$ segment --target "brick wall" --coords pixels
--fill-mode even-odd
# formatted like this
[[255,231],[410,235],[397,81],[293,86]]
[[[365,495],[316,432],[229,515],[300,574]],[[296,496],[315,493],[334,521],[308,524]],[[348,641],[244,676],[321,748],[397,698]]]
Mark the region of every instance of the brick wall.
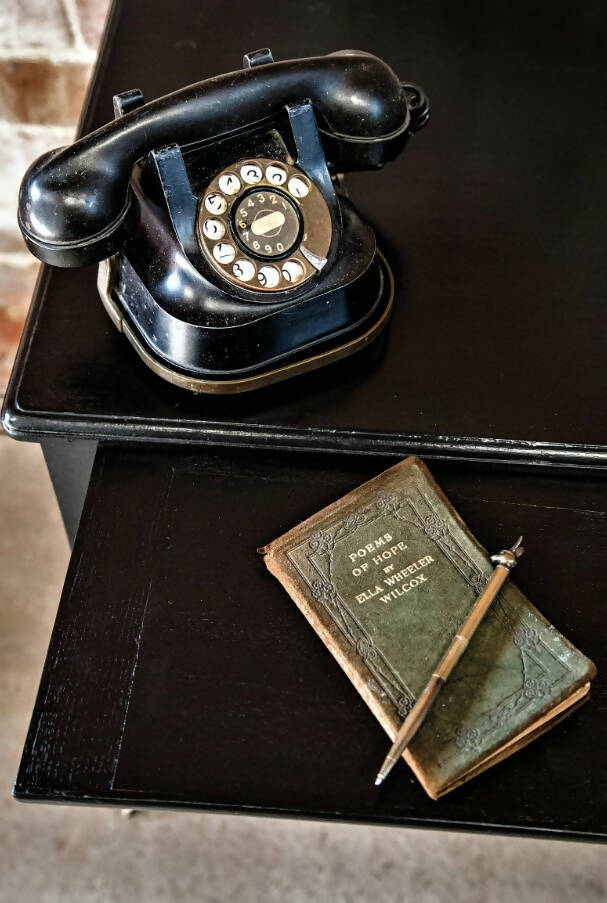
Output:
[[30,300],[38,266],[25,247],[16,223],[17,195],[21,177],[31,161],[46,150],[72,141],[81,106],[103,28],[109,0],[0,0],[0,227],[0,396],[4,391]]

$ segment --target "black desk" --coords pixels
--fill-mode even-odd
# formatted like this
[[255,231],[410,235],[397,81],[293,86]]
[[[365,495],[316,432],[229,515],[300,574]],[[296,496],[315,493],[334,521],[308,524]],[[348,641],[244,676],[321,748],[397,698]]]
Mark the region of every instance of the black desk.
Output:
[[607,745],[607,626],[603,613],[607,548],[596,541],[607,521],[607,484],[591,477],[535,477],[461,464],[434,463],[436,476],[470,526],[492,548],[523,531],[529,551],[517,575],[521,586],[553,623],[596,662],[599,670],[590,701],[541,739],[437,802],[430,800],[403,764],[378,792],[372,781],[386,750],[386,736],[332,657],[256,553],[259,547],[317,509],[379,472],[387,461],[329,456],[274,456],[258,451],[207,453],[192,451],[104,449],[99,452],[53,635],[16,786],[17,798],[28,800],[194,808],[473,830],[486,830],[576,839],[607,840],[605,749]]
[[223,6],[188,0],[142,4],[122,0],[114,8],[83,122],[85,132],[112,118],[111,95],[138,86],[149,99],[201,78],[240,67],[243,52],[268,44],[281,59],[351,47],[370,50],[389,62],[400,76],[423,84],[433,103],[433,118],[396,162],[377,173],[360,173],[347,178],[351,198],[372,224],[396,274],[395,316],[383,343],[329,369],[241,397],[197,397],[153,378],[103,312],[95,287],[95,270],[43,272],[16,375],[6,398],[5,428],[19,438],[58,437],[254,445],[402,456],[412,449],[430,456],[604,465],[607,460],[607,371],[604,365],[607,271],[604,243],[607,176],[602,150],[607,144],[607,119],[602,115],[606,69],[604,47],[607,14],[602,2],[587,2],[574,16],[567,2],[493,4],[481,1],[456,8],[447,1],[410,4],[386,0],[330,0],[307,7],[293,1],[252,6],[243,0],[230,3],[229,24]]
[[[227,28],[222,6],[184,2],[141,5],[125,0],[114,7],[83,122],[85,132],[111,118],[111,94],[138,86],[151,98],[198,79],[239,66],[242,52],[268,44],[281,59],[353,46],[371,50],[426,88],[433,102],[433,119],[398,161],[380,173],[361,173],[348,179],[352,198],[373,223],[395,270],[397,285],[393,323],[383,341],[348,361],[266,390],[235,398],[195,397],[164,383],[148,371],[109,322],[96,295],[95,272],[43,271],[5,404],[3,423],[13,436],[42,442],[70,537],[74,538],[95,453],[101,442],[86,514],[82,524],[17,785],[20,798],[207,807],[598,838],[605,834],[601,718],[604,711],[602,598],[604,550],[607,373],[604,366],[606,265],[603,220],[607,199],[607,175],[602,162],[605,5],[588,2],[572,16],[569,4],[405,4],[390,1],[262,4],[232,3]],[[540,608],[600,666],[592,702],[530,748],[439,803],[430,803],[403,769],[380,797],[366,783],[385,748],[385,737],[321,645],[251,552],[258,545],[410,450],[458,463],[430,465],[483,542],[490,546],[524,530],[530,550],[520,582]],[[131,452],[103,445],[133,443]]]

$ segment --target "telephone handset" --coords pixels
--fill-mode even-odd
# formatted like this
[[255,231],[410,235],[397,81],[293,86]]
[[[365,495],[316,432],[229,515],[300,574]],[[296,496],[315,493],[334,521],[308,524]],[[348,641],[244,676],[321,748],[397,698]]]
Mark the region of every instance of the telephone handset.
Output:
[[388,321],[392,302],[392,277],[386,261],[376,248],[374,235],[344,194],[341,181],[344,172],[379,167],[398,156],[410,136],[427,122],[430,106],[420,87],[401,83],[387,64],[367,53],[351,51],[276,63],[268,49],[244,55],[244,69],[194,84],[145,105],[140,91],[129,91],[114,97],[115,120],[71,145],[41,156],[27,171],[20,190],[19,223],[29,249],[42,260],[55,266],[76,267],[99,262],[99,290],[107,312],[153,371],[173,383],[198,392],[228,393],[245,391],[309,370],[350,354],[370,341]]

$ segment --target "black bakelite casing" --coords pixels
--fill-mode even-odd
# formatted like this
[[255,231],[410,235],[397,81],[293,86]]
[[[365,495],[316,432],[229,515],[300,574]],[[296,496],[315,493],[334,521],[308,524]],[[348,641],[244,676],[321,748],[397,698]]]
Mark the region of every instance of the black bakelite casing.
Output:
[[[108,276],[101,288],[106,307],[150,366],[168,379],[167,370],[187,379],[180,383],[199,391],[224,391],[208,385],[225,383],[225,391],[239,391],[258,385],[251,377],[288,368],[302,361],[320,360],[337,348],[348,354],[375,334],[388,318],[392,298],[391,275],[376,247],[374,233],[338,189],[338,173],[381,166],[401,152],[409,136],[426,122],[429,107],[421,89],[401,83],[386,63],[368,54],[348,50],[328,56],[274,63],[268,51],[245,56],[246,69],[201,82],[146,104],[138,90],[115,97],[116,119],[70,146],[44,155],[26,172],[20,192],[19,222],[28,246],[37,257],[56,266],[76,267],[108,259]],[[302,286],[263,295],[239,285],[229,284],[210,268],[200,251],[196,230],[200,198],[210,180],[222,168],[248,156],[266,156],[296,165],[316,184],[326,203],[331,217],[332,239],[325,267]]]

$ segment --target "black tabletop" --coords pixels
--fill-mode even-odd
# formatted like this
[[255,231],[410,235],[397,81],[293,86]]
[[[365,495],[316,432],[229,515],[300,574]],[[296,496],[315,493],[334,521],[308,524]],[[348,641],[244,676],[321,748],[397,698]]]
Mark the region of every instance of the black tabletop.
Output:
[[205,454],[179,449],[125,449],[99,449],[14,792],[22,800],[195,808],[588,839],[605,839],[607,717],[606,670],[607,629],[603,615],[607,554],[602,537],[607,516],[606,483],[579,472],[574,479],[460,463],[433,462],[433,472],[471,528],[488,548],[497,549],[523,532],[527,553],[516,575],[518,584],[555,626],[598,664],[590,701],[531,745],[437,802],[430,800],[404,764],[400,763],[381,790],[372,783],[389,744],[387,737],[328,651],[278,582],[269,574],[255,549],[382,470],[387,461],[245,450]]
[[602,112],[606,69],[604,44],[607,16],[604,3],[539,3],[398,3],[391,0],[331,0],[314,4],[232,2],[228,14],[225,5],[186,0],[140,4],[123,0],[115,6],[82,127],[85,132],[110,119],[112,94],[139,86],[150,99],[190,82],[241,66],[241,53],[268,44],[281,59],[353,47],[369,50],[386,59],[402,77],[422,84],[434,103],[432,120],[397,161],[378,173],[361,173],[348,178],[351,197],[375,228],[396,275],[395,312],[389,333],[371,349],[322,371],[238,398],[195,396],[167,384],[149,372],[110,323],[97,298],[94,271],[44,271],[6,404],[5,427],[20,438],[60,435],[250,444],[401,454],[410,448],[430,455],[604,464],[607,456],[607,374],[605,366],[607,259],[604,251],[607,172],[603,160],[607,123]]

